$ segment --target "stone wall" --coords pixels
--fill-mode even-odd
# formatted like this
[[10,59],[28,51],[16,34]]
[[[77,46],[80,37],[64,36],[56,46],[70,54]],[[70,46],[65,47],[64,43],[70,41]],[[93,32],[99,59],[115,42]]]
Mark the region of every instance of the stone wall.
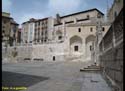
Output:
[[[36,45],[33,46],[32,58],[33,60],[36,59],[43,59],[43,61],[64,61],[65,60],[64,56],[66,55],[66,51],[63,49],[65,49],[65,45],[62,43],[56,43],[52,44],[48,44]],[[53,58],[55,55],[55,60],[53,60]]]
[[[12,51],[13,52],[15,47],[9,47],[7,48],[3,47],[2,50],[2,61],[3,63],[6,62],[14,62],[14,58],[16,58],[18,62],[19,61],[22,61],[26,58],[31,58],[32,56],[32,46],[17,46],[16,49],[18,55],[16,57],[13,57]],[[7,61],[5,61],[5,60],[6,60]]]
[[118,90],[115,91],[123,91],[123,10],[122,10],[111,26],[109,30],[105,36],[103,38],[100,44],[100,58],[99,56],[100,61],[100,65],[104,68],[103,71],[106,76],[111,81],[113,86],[117,88]]

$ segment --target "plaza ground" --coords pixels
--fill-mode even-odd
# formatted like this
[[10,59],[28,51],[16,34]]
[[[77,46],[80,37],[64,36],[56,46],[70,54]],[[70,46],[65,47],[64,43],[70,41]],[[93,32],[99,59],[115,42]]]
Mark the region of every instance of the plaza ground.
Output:
[[[16,79],[18,81],[18,79],[20,79],[19,82],[17,82],[19,87],[21,84],[22,86],[22,81],[26,84],[23,84],[23,85],[27,86],[28,89],[25,91],[111,91],[111,89],[103,78],[100,73],[81,72],[79,70],[84,67],[88,65],[88,63],[84,63],[80,61],[74,61],[76,62],[71,61],[67,61],[59,62],[56,61],[52,62],[47,62],[44,61],[40,62],[22,63],[10,63],[2,64],[2,70],[4,74],[6,71],[6,75],[5,73],[4,76],[2,80],[5,80],[7,83],[7,79],[8,78],[4,79],[7,74],[10,73],[11,73],[11,76],[8,76],[10,78],[14,80]],[[12,76],[13,74],[16,76]],[[17,79],[16,77],[17,75]],[[23,80],[21,80],[22,78]],[[8,81],[10,81],[9,79]],[[5,85],[7,85],[6,83]],[[9,83],[8,85],[10,85]],[[26,79],[23,79],[24,78]],[[27,79],[29,80],[26,80]]]

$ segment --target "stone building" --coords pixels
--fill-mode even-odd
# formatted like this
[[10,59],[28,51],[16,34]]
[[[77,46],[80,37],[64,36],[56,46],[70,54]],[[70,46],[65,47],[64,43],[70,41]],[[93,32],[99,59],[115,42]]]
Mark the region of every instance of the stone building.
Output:
[[123,0],[114,0],[113,5],[112,4],[111,8],[109,8],[107,16],[110,23],[111,22],[112,23],[118,15],[120,12],[123,6]]
[[11,26],[10,37],[10,41],[9,39],[10,43],[10,46],[16,46],[17,42],[18,27],[20,25],[18,24],[13,20],[15,19],[11,19]]
[[11,47],[13,44],[15,39],[15,43],[16,41],[16,35],[18,27],[18,25],[14,20],[11,16],[10,18],[10,13],[2,12],[2,46],[6,46],[10,45]]
[[103,67],[103,74],[107,77],[110,82],[112,86],[115,90],[113,91],[123,91],[123,65],[124,67],[123,62],[123,30],[124,32],[123,27],[123,9],[122,9],[110,27],[108,31],[104,37],[103,38],[99,45],[100,50],[99,57],[101,67]]
[[59,15],[55,20],[59,21],[57,22],[55,22],[54,26],[53,35],[54,33],[53,39],[56,43],[60,43],[64,45],[65,54],[66,53],[68,53],[68,57],[70,58],[75,57],[83,57],[83,59],[88,60],[92,60],[92,49],[93,51],[95,47],[92,46],[96,46],[95,43],[97,36],[96,37],[97,29],[98,15],[100,15],[100,19],[102,22],[102,36],[104,36],[107,31],[109,27],[109,25],[104,22],[104,14],[97,9],[95,8],[93,9],[92,9],[84,11],[71,14],[59,17]]
[[28,21],[23,23],[22,26],[22,33],[23,43],[27,43],[38,44],[46,43],[51,40],[50,36],[51,38],[50,32],[52,31],[53,27],[53,19],[51,17],[47,17],[49,18],[37,19],[32,18]]
[[[31,19],[28,21],[23,23],[22,26],[22,34],[23,42],[25,43],[27,42],[28,43],[32,42],[33,45],[29,47],[33,47],[30,50],[30,56],[28,55],[32,59],[34,60],[39,59],[51,61],[53,60],[54,61],[59,60],[57,61],[63,60],[61,61],[69,60],[78,59],[82,61],[96,61],[96,57],[94,56],[98,53],[97,46],[97,41],[101,41],[102,37],[105,35],[109,28],[109,24],[105,22],[104,18],[104,14],[100,11],[98,9],[94,8],[95,9],[90,9],[88,10],[75,13],[63,16],[61,16],[58,14],[57,13],[56,18],[48,17],[50,18],[36,19]],[[30,41],[30,36],[32,37]],[[32,50],[32,54],[31,52]]]
[[104,22],[104,14],[97,9],[95,8],[93,9],[92,9],[84,11],[71,14],[63,16],[60,16],[58,13],[56,18],[54,18],[54,24],[50,35],[47,36],[50,36],[51,34],[51,41],[48,42],[48,44],[44,43],[41,45],[35,45],[33,46],[32,59],[36,59],[53,60],[62,60],[79,59],[82,61],[94,61],[92,60],[94,56],[92,56],[93,54],[93,50],[95,50],[96,43],[95,42],[97,38],[97,27],[98,17],[100,14],[100,20],[101,20],[103,24],[102,25],[102,36],[104,36],[107,31],[109,27],[109,25]]
[[100,66],[103,67],[103,73],[108,79],[115,91],[123,91],[123,65],[124,67],[123,62],[123,30],[124,32],[123,27],[123,0],[114,0],[113,4],[109,10],[108,15],[108,19],[111,24],[109,29],[108,31],[102,39],[99,44],[99,56]]
[[4,46],[10,43],[8,43],[9,41],[10,29],[11,29],[10,24],[10,20],[13,18],[10,17],[10,13],[2,12],[2,46]]
[[32,43],[34,38],[34,32],[35,22],[34,24],[35,20],[34,18],[31,18],[29,21],[22,23],[22,39],[24,44],[27,43]]
[[34,43],[37,44],[41,44],[49,42],[51,40],[51,36],[50,32],[52,31],[53,27],[53,18],[51,17],[46,17],[48,18],[39,19],[38,18],[35,22],[34,37]]
[[17,44],[21,44],[21,35],[22,29],[20,28],[18,29],[17,38]]

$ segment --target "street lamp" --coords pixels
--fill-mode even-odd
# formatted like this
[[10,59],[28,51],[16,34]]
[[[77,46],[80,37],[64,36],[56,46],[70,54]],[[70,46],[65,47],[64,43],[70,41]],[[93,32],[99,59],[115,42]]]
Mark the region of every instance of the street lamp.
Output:
[[99,44],[102,38],[102,21],[101,20],[102,18],[100,14],[99,13],[97,17],[96,30],[96,52],[95,50],[96,53],[95,58],[96,56],[95,63],[99,65]]

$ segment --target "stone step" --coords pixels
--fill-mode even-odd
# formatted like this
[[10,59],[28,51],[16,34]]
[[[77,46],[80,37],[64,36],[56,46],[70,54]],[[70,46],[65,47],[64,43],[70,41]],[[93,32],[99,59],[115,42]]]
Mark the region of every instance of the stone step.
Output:
[[99,69],[102,68],[98,66],[92,67],[94,66],[90,66],[85,68],[86,69]]
[[100,71],[100,69],[87,69],[84,68],[80,69],[80,71]]

